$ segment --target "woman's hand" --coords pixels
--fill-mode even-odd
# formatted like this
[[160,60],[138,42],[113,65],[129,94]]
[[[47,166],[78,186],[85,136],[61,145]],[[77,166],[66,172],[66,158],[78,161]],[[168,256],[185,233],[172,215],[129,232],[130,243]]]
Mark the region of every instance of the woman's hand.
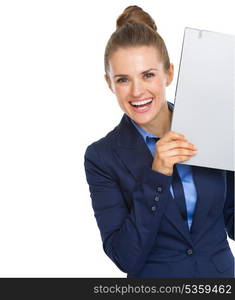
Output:
[[173,168],[174,164],[185,161],[189,159],[197,153],[196,149],[197,149],[194,145],[187,141],[187,139],[181,134],[172,131],[168,131],[162,138],[160,138],[156,144],[156,153],[153,161],[152,168],[154,170],[166,175],[171,176],[173,172]]

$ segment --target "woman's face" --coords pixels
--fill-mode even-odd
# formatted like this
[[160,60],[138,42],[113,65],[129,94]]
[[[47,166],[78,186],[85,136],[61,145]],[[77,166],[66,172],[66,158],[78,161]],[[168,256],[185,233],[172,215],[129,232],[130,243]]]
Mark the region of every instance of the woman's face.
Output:
[[106,78],[110,88],[115,94],[122,110],[139,125],[145,125],[152,124],[157,117],[162,108],[166,102],[165,88],[172,81],[173,75],[173,66],[172,64],[168,72],[165,71],[162,62],[159,58],[157,49],[152,46],[143,46],[139,47],[120,48],[113,53],[109,61],[109,72]]

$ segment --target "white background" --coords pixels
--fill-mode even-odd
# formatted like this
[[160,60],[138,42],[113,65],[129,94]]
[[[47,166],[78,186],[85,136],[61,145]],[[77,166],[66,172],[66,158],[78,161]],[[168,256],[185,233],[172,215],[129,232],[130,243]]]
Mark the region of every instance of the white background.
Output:
[[[235,23],[233,1],[185,0],[111,1],[107,0],[65,1],[42,0],[38,1],[8,1],[0,1],[0,170],[0,277],[127,277],[109,259],[103,252],[100,235],[94,218],[83,166],[83,157],[87,145],[103,136],[118,123],[122,115],[114,97],[107,87],[103,77],[103,56],[105,44],[115,28],[115,20],[126,6],[134,4],[142,6],[155,20],[160,34],[164,37],[172,61],[175,65],[176,77],[168,92],[168,100],[174,102],[175,87],[184,29],[186,26],[226,33],[235,34]],[[235,254],[234,241],[231,248]]]

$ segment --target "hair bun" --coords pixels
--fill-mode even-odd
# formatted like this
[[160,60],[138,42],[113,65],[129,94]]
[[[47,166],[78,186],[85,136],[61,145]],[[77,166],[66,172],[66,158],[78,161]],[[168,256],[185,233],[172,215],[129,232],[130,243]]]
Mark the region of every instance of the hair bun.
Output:
[[154,21],[150,15],[141,8],[135,5],[134,6],[130,6],[126,8],[123,12],[118,18],[116,24],[116,29],[118,29],[122,26],[127,23],[133,23],[131,24],[138,23],[142,23],[146,25],[152,29],[152,30],[157,31],[157,27]]

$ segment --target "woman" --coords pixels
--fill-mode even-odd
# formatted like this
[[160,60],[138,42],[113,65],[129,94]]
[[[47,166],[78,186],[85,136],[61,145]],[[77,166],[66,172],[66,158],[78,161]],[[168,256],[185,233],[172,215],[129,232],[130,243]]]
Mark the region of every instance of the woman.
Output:
[[119,125],[103,138],[88,147],[85,156],[85,168],[96,219],[100,230],[105,252],[122,271],[128,273],[128,277],[234,277],[234,259],[228,244],[227,235],[234,240],[233,173],[215,169],[192,167],[186,164],[177,164],[184,162],[197,153],[196,147],[190,143],[184,135],[170,131],[173,105],[166,101],[165,89],[171,83],[173,76],[173,66],[170,62],[164,41],[157,32],[157,28],[152,18],[138,6],[127,7],[117,21],[117,28],[108,41],[105,52],[105,77],[109,87],[116,96],[124,115]]

